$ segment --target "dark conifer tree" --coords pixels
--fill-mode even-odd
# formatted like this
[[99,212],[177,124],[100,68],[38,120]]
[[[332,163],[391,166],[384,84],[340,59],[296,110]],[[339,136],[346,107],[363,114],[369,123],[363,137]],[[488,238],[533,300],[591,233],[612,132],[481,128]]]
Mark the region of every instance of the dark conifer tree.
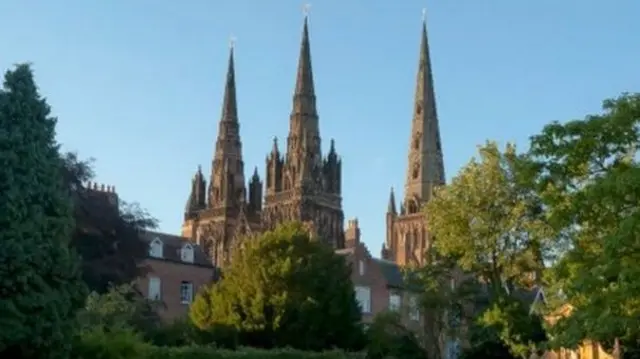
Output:
[[83,304],[87,290],[81,279],[79,260],[69,245],[74,225],[71,199],[65,189],[62,177],[62,163],[55,137],[56,118],[51,117],[49,105],[39,94],[29,65],[22,64],[7,72],[0,93],[0,358],[64,358],[68,354],[75,310]]

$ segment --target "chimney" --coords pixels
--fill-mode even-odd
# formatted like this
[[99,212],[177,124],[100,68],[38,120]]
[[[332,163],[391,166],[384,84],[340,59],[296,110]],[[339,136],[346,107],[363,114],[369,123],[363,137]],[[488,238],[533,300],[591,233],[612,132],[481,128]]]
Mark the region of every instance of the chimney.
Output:
[[360,242],[360,230],[357,217],[354,219],[348,220],[347,225],[345,232],[345,248],[351,248],[356,247]]

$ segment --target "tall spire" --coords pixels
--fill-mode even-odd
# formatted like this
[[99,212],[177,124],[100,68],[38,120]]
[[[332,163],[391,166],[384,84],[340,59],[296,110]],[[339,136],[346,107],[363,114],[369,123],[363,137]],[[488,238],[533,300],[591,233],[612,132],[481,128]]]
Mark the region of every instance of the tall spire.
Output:
[[290,117],[290,126],[287,143],[286,161],[293,166],[292,169],[300,179],[306,176],[314,176],[310,173],[300,173],[307,171],[312,172],[316,170],[321,163],[322,156],[321,151],[318,114],[316,108],[316,100],[311,60],[308,21],[308,4],[305,11],[295,89],[294,90],[292,111]]
[[[316,100],[313,75],[311,59],[308,23],[308,15],[305,13],[299,57],[295,89],[294,90],[292,111],[290,118],[290,129],[289,136],[296,135],[300,140],[302,137],[302,133],[306,132],[310,138],[319,137],[318,115],[316,108]],[[292,143],[288,143],[290,148]]]
[[297,73],[297,79],[294,96],[315,96],[311,59],[308,26],[308,15],[305,15],[304,20],[302,37],[300,51]]
[[232,40],[230,47],[228,65],[224,94],[223,104],[222,108],[221,121],[237,122],[238,118],[236,92],[235,76],[234,55],[234,45]]
[[221,204],[225,201],[242,201],[245,192],[244,170],[242,156],[242,145],[240,139],[236,91],[234,60],[234,45],[231,41],[227,70],[221,116],[219,123],[210,183],[210,203],[215,206]]
[[405,189],[405,203],[408,207],[407,210],[411,213],[418,209],[422,203],[429,200],[432,191],[432,187],[444,184],[445,178],[439,127],[435,99],[434,85],[427,33],[425,11],[423,15],[419,61],[419,66],[417,75],[412,124]]

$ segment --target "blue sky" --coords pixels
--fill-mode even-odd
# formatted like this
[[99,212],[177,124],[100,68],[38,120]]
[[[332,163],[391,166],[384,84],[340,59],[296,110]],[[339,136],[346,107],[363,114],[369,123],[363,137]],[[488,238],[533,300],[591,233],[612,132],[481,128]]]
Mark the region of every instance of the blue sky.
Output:
[[[415,76],[418,60],[421,8],[426,7],[447,178],[451,178],[475,153],[477,145],[487,140],[514,141],[525,148],[528,137],[549,121],[574,119],[599,110],[601,99],[640,90],[638,63],[640,56],[640,2],[633,0],[603,1],[425,0],[325,0],[312,3],[310,18],[311,46],[324,151],[333,137],[343,158],[343,192],[345,217],[359,217],[364,241],[376,255],[384,238],[384,218],[390,186],[394,186],[401,198],[406,162]],[[290,0],[270,1],[246,0],[127,0],[94,1],[78,0],[4,0],[0,2],[0,69],[5,69],[18,62],[32,62],[39,85],[59,118],[58,136],[65,149],[78,151],[82,157],[94,157],[98,181],[114,185],[124,200],[138,202],[160,221],[162,230],[178,234],[191,178],[199,163],[208,173],[219,119],[230,34],[235,35],[239,110],[246,171],[258,165],[261,176],[273,136],[286,137],[302,24],[302,2]]]

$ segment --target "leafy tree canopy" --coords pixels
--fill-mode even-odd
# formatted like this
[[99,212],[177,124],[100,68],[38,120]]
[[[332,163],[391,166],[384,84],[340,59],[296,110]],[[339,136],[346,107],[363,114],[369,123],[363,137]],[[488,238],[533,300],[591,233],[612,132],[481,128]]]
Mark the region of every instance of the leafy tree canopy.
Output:
[[107,293],[101,294],[93,291],[87,298],[85,308],[77,313],[81,331],[84,332],[95,330],[104,330],[108,332],[123,330],[131,330],[141,334],[145,334],[159,325],[159,318],[154,310],[152,303],[141,296],[132,284],[111,287]]
[[[523,319],[529,325],[528,311],[521,311],[521,301],[514,297],[515,291],[507,288],[529,288],[532,284],[532,274],[541,272],[544,267],[543,260],[553,255],[556,243],[550,239],[551,227],[546,223],[539,199],[527,174],[529,168],[517,152],[514,145],[508,144],[502,152],[495,143],[489,142],[479,148],[479,158],[471,160],[452,181],[449,185],[436,189],[433,197],[425,206],[427,224],[434,239],[432,249],[433,260],[422,269],[423,273],[443,272],[427,282],[424,304],[454,310],[463,308],[471,299],[474,303],[475,311],[462,311],[465,317],[474,317],[479,313],[483,313],[474,325],[493,330],[495,335],[517,356],[527,356],[524,352],[533,346],[532,339],[544,339],[529,332],[532,326],[515,324]],[[458,285],[465,284],[454,290],[445,290],[450,281],[442,279],[447,270],[450,274],[457,274]],[[484,335],[477,338],[488,338]]]
[[617,98],[604,101],[602,113],[587,116],[583,119],[547,125],[540,134],[532,137],[531,153],[533,170],[548,213],[549,222],[554,226],[555,238],[568,238],[571,245],[565,256],[556,264],[551,277],[557,289],[561,289],[570,305],[574,307],[573,314],[554,325],[555,344],[572,347],[587,338],[606,343],[618,338],[630,346],[637,346],[640,336],[640,216],[638,195],[640,191],[640,169],[637,159],[640,117],[640,94],[624,94]]
[[71,199],[65,190],[62,178],[61,159],[55,139],[56,119],[50,116],[50,108],[44,99],[40,96],[29,65],[22,64],[6,72],[0,95],[0,217],[0,353],[2,358],[65,358],[68,354],[75,310],[82,305],[86,289],[80,278],[79,260],[69,248],[69,242],[73,228],[73,220]]
[[155,228],[158,222],[136,204],[128,204],[119,200],[115,194],[94,191],[86,187],[86,183],[93,179],[94,174],[91,160],[80,160],[75,153],[68,153],[63,157],[64,165],[64,179],[69,192],[74,199],[74,214],[76,225],[72,239],[72,244],[80,254],[83,260],[83,278],[91,290],[100,293],[106,293],[110,287],[129,283],[139,276],[145,274],[145,269],[140,262],[146,258],[148,245],[142,238],[143,230]]
[[242,333],[246,345],[273,347],[289,346],[302,349],[317,350],[335,347],[342,348],[352,348],[361,341],[360,311],[350,278],[351,272],[344,259],[334,253],[332,249],[321,243],[310,239],[306,230],[298,222],[280,226],[255,238],[247,238],[235,252],[230,266],[223,274],[222,280],[197,296],[191,308],[190,317],[200,329],[212,329],[220,325],[232,326]]

